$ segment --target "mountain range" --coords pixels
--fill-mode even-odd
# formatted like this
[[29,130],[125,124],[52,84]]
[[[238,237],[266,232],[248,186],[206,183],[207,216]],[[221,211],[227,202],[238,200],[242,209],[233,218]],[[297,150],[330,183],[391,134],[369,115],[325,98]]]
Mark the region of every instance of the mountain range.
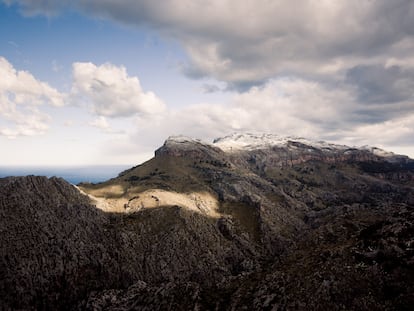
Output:
[[0,178],[0,233],[1,249],[0,270],[0,309],[11,310],[328,310],[410,310],[414,304],[414,159],[372,147],[351,147],[296,137],[286,137],[270,134],[246,134],[236,133],[208,143],[195,139],[181,136],[169,137],[151,160],[122,172],[118,176],[101,183],[81,183],[75,186],[60,178],[35,176]]

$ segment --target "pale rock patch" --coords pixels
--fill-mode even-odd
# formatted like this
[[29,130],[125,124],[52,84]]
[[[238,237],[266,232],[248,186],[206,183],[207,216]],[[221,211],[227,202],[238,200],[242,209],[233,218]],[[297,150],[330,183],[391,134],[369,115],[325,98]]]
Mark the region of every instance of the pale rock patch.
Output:
[[[133,195],[123,196],[118,198],[114,197],[105,197],[104,192],[101,191],[89,193],[85,193],[82,189],[76,187],[81,193],[87,195],[95,206],[105,212],[124,213],[133,213],[145,209],[172,206],[178,206],[211,217],[218,218],[219,216],[218,210],[219,206],[218,200],[211,194],[207,192],[201,192],[181,193],[159,189],[152,189],[137,193]],[[114,187],[113,185],[111,189],[106,189],[107,191],[111,190],[119,193],[120,189]]]

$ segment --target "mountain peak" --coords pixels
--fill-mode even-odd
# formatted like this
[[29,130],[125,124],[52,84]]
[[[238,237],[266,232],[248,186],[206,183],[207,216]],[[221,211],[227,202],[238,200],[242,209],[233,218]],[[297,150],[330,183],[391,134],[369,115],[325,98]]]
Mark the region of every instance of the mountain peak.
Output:
[[174,135],[168,137],[165,143],[191,143],[196,142],[203,143],[200,139],[194,138],[188,136],[180,135]]
[[221,153],[223,151],[217,147],[212,144],[203,141],[199,139],[198,139],[180,135],[176,136],[171,136],[167,138],[167,139],[161,147],[155,151],[155,156],[169,155],[174,156],[184,156],[184,155],[197,158],[201,157],[205,154],[209,154],[212,152],[217,153],[217,152]]
[[320,149],[332,149],[343,150],[351,148],[344,145],[333,144],[322,141],[315,141],[301,137],[295,136],[284,136],[275,134],[259,133],[233,133],[233,134],[220,138],[214,139],[214,145],[225,151],[253,150],[260,149],[264,149],[276,146],[279,147],[287,147],[291,143],[298,143]]

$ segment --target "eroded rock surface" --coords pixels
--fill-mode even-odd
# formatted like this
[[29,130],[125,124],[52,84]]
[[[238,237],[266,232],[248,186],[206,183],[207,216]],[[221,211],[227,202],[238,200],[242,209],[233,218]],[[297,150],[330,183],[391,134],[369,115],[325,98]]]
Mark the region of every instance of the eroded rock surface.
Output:
[[176,137],[167,140],[150,161],[123,172],[117,177],[100,184],[80,184],[78,189],[61,179],[30,176],[0,179],[0,236],[1,244],[0,279],[0,307],[6,310],[178,310],[410,310],[414,304],[414,203],[413,160],[374,148],[352,148],[297,138],[281,139],[271,135],[264,137],[232,137],[210,144],[188,138]]

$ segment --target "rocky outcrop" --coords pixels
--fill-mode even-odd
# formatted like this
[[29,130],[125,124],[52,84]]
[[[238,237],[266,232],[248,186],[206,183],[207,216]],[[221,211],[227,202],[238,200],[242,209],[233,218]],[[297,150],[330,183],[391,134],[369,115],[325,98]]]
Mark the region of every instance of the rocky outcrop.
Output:
[[183,137],[169,138],[151,160],[128,170],[103,184],[79,184],[81,191],[61,179],[30,176],[0,179],[0,309],[11,310],[83,309],[88,310],[291,310],[408,310],[414,303],[414,259],[413,246],[414,218],[413,160],[370,148],[352,148],[297,138],[283,139],[270,135],[263,138],[264,143],[245,138],[236,145],[232,142],[209,144]]
[[236,165],[247,167],[256,171],[265,171],[270,168],[272,169],[276,167],[282,168],[285,167],[292,167],[307,162],[316,161],[333,164],[333,165],[345,162],[372,162],[385,161],[386,158],[380,156],[370,150],[330,144],[314,143],[310,141],[297,141],[288,139],[282,143],[276,144],[259,145],[256,149],[252,147],[248,148],[231,149],[228,153],[231,162],[238,164]]
[[196,160],[200,160],[214,158],[225,157],[224,152],[219,148],[211,144],[206,143],[199,140],[183,136],[171,136],[165,141],[164,145],[155,151],[155,157],[165,156],[182,157],[190,158]]

